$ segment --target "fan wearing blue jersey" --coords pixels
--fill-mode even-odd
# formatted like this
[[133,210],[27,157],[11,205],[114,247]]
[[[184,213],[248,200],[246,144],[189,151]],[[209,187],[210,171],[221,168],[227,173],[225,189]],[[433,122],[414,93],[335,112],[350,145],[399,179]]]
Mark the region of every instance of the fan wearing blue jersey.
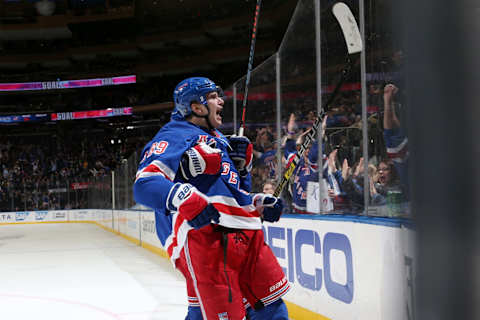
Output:
[[175,88],[173,95],[175,107],[170,120],[143,149],[134,187],[134,200],[155,210],[156,226],[158,237],[176,267],[186,277],[189,302],[188,320],[206,320],[224,318],[234,320],[247,319],[246,307],[255,309],[248,313],[256,319],[288,320],[288,313],[281,297],[289,290],[290,285],[271,250],[264,242],[262,220],[274,222],[279,220],[283,207],[282,201],[270,195],[249,193],[252,146],[247,138],[234,136],[227,138],[217,129],[222,123],[223,100],[220,88],[211,80],[201,77],[184,79]]
[[387,84],[384,89],[384,115],[383,119],[384,131],[384,138],[387,149],[387,155],[393,162],[402,183],[408,191],[408,139],[401,123],[396,113],[394,99],[400,89],[393,84]]
[[[381,161],[378,166],[378,177],[376,183],[371,182],[370,189],[373,205],[382,205],[389,204],[390,214],[404,214],[408,212],[408,139],[398,117],[395,108],[394,98],[397,94],[399,90],[394,84],[387,84],[384,88],[383,99],[384,97],[384,112],[383,123],[384,129],[383,134],[388,158]],[[390,201],[388,199],[390,194]]]
[[[292,198],[292,205],[294,213],[307,214],[307,185],[309,181],[319,181],[320,174],[317,163],[318,159],[318,150],[319,146],[317,142],[314,142],[311,147],[308,147],[295,168],[291,184],[290,185],[290,191]],[[295,114],[291,114],[289,120],[287,128],[288,133],[284,148],[284,154],[287,169],[301,145],[306,134],[310,131],[308,130],[296,136],[295,132],[297,127]],[[322,137],[324,136],[327,117],[324,117],[322,124]]]

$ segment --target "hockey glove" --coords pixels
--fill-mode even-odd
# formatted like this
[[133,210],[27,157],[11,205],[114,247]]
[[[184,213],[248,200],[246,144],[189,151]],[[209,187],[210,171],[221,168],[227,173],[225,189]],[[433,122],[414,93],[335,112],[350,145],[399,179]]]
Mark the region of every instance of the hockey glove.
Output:
[[201,174],[206,174],[213,175],[217,174],[220,170],[221,166],[222,156],[221,150],[212,147],[204,143],[200,143],[189,149],[183,154],[180,165],[180,171],[184,180],[188,181],[193,178]]
[[189,225],[196,229],[201,228],[213,222],[215,223],[219,223],[220,214],[210,202],[209,203],[208,197],[189,184],[176,183],[171,189],[167,198],[167,209],[171,211],[176,211],[181,216],[186,219]]
[[273,195],[261,193],[257,193],[259,194],[254,195],[253,200],[255,206],[259,209],[263,209],[263,220],[270,222],[277,222],[280,218],[284,207],[283,202],[280,198],[274,197]]
[[250,172],[252,168],[253,152],[253,146],[249,139],[244,136],[240,136],[232,135],[228,137],[231,150],[230,149],[229,154],[241,176],[246,176]]

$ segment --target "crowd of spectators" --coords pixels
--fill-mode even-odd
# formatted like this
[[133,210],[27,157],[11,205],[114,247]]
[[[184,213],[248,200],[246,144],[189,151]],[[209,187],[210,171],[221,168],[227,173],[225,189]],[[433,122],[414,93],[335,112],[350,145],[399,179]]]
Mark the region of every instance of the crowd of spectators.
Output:
[[[401,108],[399,88],[392,84],[383,85],[378,83],[371,83],[369,87],[367,102],[367,132],[369,138],[368,153],[369,162],[365,165],[362,149],[362,136],[361,95],[359,91],[343,92],[327,111],[322,126],[324,130],[321,144],[323,153],[322,162],[318,158],[318,141],[314,142],[301,159],[290,182],[289,189],[283,195],[291,206],[290,211],[300,213],[313,213],[307,206],[307,200],[320,196],[322,206],[317,212],[351,213],[356,214],[363,212],[365,207],[364,188],[364,172],[367,167],[369,214],[387,216],[408,215],[408,142],[405,131],[406,124],[400,121]],[[253,139],[255,160],[253,172],[253,189],[260,193],[265,185],[270,186],[272,181],[277,181],[298,149],[315,120],[314,104],[303,99],[298,102],[292,101],[290,110],[297,110],[290,114],[288,119],[283,120],[282,136],[278,138],[273,124],[262,123],[255,126],[255,131],[250,130],[250,134]],[[281,171],[278,168],[277,150],[281,149]],[[319,183],[309,190],[308,182]],[[324,189],[314,195],[313,188]]]
[[[108,176],[121,160],[126,151],[126,145],[108,143],[101,137],[68,137],[68,139],[56,139],[51,137],[43,141],[34,137],[11,139],[3,136],[0,141],[0,166],[1,170],[0,189],[0,211],[52,210],[59,209],[71,209],[86,208],[88,199],[88,187],[91,182]],[[137,142],[134,147],[136,148],[143,142]]]
[[[315,196],[308,187],[309,182],[316,182],[319,189],[323,190],[316,195],[322,199],[323,206],[312,211],[344,213],[360,213],[364,211],[365,192],[371,208],[383,215],[406,212],[404,203],[408,201],[408,183],[405,178],[408,165],[406,133],[402,121],[402,89],[392,84],[385,86],[388,73],[383,73],[383,81],[369,81],[367,89],[367,128],[363,127],[361,95],[358,84],[350,83],[327,109],[322,126],[324,130],[322,141],[314,143],[301,160],[288,188],[284,194],[292,212],[311,213],[306,200]],[[111,144],[102,135],[76,138],[67,137],[50,139],[48,145],[27,139],[21,141],[4,138],[0,141],[0,162],[2,179],[0,185],[0,211],[77,208],[88,208],[88,184],[91,178],[105,177],[134,150],[138,152],[169,117],[168,111],[162,111],[164,116],[158,118],[158,127],[137,136],[134,144]],[[273,190],[276,183],[316,119],[316,100],[311,87],[302,83],[292,82],[282,89],[284,93],[281,116],[281,133],[278,137],[273,109],[276,101],[262,91],[262,97],[250,100],[248,117],[246,134],[254,144],[253,191]],[[65,91],[56,101],[74,110],[84,105],[105,106],[140,105],[170,100],[171,89],[178,79],[170,78],[159,78],[150,85],[137,84],[120,88],[101,88],[83,89],[73,94]],[[270,88],[274,80],[268,72],[264,78],[256,78],[262,88]],[[363,134],[368,134],[368,164],[363,159]],[[36,100],[29,96],[25,101],[43,103],[41,96]],[[320,159],[314,158],[320,145],[323,155]],[[227,126],[233,128],[228,115],[225,120]],[[364,189],[364,176],[368,176],[368,186]],[[328,99],[328,92],[322,99]]]
[[[88,184],[94,179],[106,177],[131,151],[140,151],[144,144],[161,125],[157,127],[149,132],[130,140],[134,144],[111,144],[104,136],[67,137],[48,139],[48,145],[32,138],[10,139],[5,137],[0,140],[0,162],[2,178],[0,184],[0,211],[42,210],[88,208]],[[293,212],[311,213],[307,207],[307,199],[313,195],[308,193],[308,182],[318,182],[323,183],[325,202],[322,212],[348,213],[361,213],[364,209],[364,177],[365,165],[362,152],[362,125],[360,91],[344,91],[327,111],[323,123],[322,159],[315,158],[319,144],[315,142],[312,150],[308,150],[299,164],[288,190],[283,193]],[[369,89],[367,130],[369,137],[368,189],[369,207],[390,208],[377,211],[383,215],[406,212],[405,205],[400,204],[408,199],[408,186],[405,180],[406,140],[398,115],[398,104],[393,103],[400,89],[393,85],[382,87],[373,83]],[[272,192],[280,176],[303,140],[316,118],[312,100],[308,99],[290,100],[289,110],[297,110],[283,116],[281,134],[278,138],[274,122],[258,122],[252,121],[246,130],[254,145],[253,192]],[[262,101],[264,110],[272,107]],[[396,201],[394,209],[391,201]],[[280,147],[282,155],[277,154]],[[257,114],[263,114],[259,108]]]

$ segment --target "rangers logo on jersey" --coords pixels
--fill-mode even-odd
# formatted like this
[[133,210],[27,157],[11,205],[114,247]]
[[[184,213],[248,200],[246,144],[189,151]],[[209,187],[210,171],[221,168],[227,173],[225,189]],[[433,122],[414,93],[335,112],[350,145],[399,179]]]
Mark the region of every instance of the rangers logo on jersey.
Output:
[[216,142],[214,138],[207,135],[199,135],[197,140],[197,144],[204,143],[210,146],[211,147],[215,148],[216,146]]
[[224,313],[219,313],[218,316],[219,320],[228,320],[229,318],[227,312],[222,312]]

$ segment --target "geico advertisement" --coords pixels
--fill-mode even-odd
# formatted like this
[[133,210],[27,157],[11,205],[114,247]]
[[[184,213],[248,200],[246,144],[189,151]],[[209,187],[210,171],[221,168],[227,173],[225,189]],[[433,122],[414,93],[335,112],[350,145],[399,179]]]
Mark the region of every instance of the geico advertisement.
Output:
[[280,263],[289,281],[293,284],[291,292],[286,296],[286,300],[330,319],[387,319],[391,320],[410,319],[413,314],[413,290],[412,286],[413,272],[413,244],[410,238],[410,231],[397,227],[360,223],[353,221],[334,221],[291,218],[282,218],[278,223],[264,223],[265,239]]

